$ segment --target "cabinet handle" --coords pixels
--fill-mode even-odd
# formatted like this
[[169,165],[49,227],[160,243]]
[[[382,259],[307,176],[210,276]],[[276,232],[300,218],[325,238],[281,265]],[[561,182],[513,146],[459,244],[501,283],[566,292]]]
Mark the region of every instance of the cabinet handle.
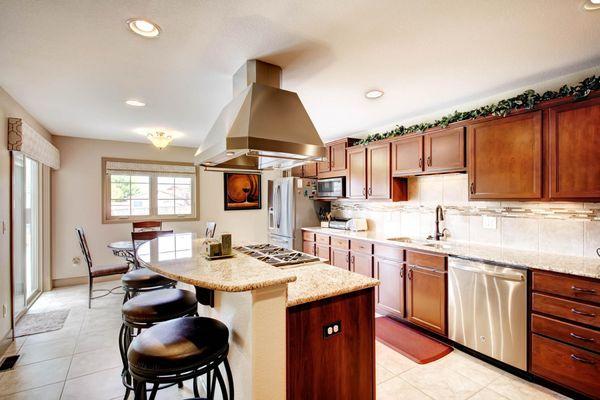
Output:
[[363,196],[366,196],[366,188],[363,187],[362,192]]
[[571,289],[576,292],[590,294],[596,294],[596,290],[592,289],[588,289],[580,288],[575,286],[571,286]]
[[404,268],[401,268],[400,271],[400,278],[403,278],[404,276]]
[[411,280],[412,280],[412,269],[409,268],[408,273],[408,279]]
[[474,194],[475,193],[474,186],[474,182],[471,182],[470,185],[470,194]]
[[576,361],[581,362],[586,364],[595,365],[595,362],[582,357],[578,356],[574,354],[571,354],[570,358]]
[[347,263],[351,262],[350,261],[350,257],[349,254],[346,254],[345,258],[346,262]]
[[431,163],[431,156],[428,156],[427,159],[427,165],[429,166],[433,165]]
[[369,195],[372,195],[372,189],[373,188],[369,187],[368,192]]
[[596,314],[592,313],[588,313],[580,311],[574,308],[571,308],[571,312],[578,315],[589,317],[596,317]]
[[574,338],[580,340],[590,342],[595,342],[595,339],[593,338],[589,338],[577,335],[577,334],[571,332],[569,335]]
[[423,162],[422,158],[419,158],[419,168],[422,168],[422,164]]
[[355,263],[355,256],[353,256],[355,255],[351,256],[351,262],[354,267]]

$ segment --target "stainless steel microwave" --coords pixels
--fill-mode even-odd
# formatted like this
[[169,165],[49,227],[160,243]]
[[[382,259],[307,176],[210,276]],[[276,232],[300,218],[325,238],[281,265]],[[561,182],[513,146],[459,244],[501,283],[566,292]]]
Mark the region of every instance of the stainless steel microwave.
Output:
[[345,197],[345,177],[339,177],[337,178],[333,178],[321,179],[317,180],[317,198],[340,198]]

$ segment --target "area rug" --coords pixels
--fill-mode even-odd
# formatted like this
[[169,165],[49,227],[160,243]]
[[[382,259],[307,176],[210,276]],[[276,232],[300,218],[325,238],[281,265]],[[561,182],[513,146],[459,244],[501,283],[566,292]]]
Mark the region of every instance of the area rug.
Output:
[[376,320],[376,336],[377,340],[419,364],[425,364],[439,359],[452,352],[453,348],[424,334],[417,330],[396,321],[388,317],[378,317]]
[[61,329],[70,311],[68,310],[59,310],[37,313],[28,313],[21,317],[17,323],[15,329],[15,337],[37,334]]

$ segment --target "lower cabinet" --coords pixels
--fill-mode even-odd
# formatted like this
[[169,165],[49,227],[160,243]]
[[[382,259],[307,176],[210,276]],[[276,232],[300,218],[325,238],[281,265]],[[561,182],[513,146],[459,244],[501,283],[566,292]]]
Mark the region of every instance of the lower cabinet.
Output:
[[361,274],[369,277],[373,277],[373,259],[372,255],[355,252],[351,252],[350,255],[351,265],[351,269],[353,272]]
[[303,241],[303,252],[312,255],[316,255],[316,249],[315,242],[309,241]]
[[317,243],[315,247],[316,249],[315,254],[316,256],[321,258],[327,260],[326,262],[329,262],[330,258],[330,247],[326,245],[322,245]]
[[350,270],[350,252],[346,250],[331,248],[331,255],[330,264],[337,267],[347,270]]
[[409,321],[439,334],[446,335],[446,295],[447,279],[446,272],[427,267],[422,267],[414,265],[409,265],[407,269],[406,292],[406,317]]
[[376,291],[376,306],[381,309],[394,315],[401,318],[405,317],[404,308],[404,262],[394,261],[375,257],[375,277],[381,282]]

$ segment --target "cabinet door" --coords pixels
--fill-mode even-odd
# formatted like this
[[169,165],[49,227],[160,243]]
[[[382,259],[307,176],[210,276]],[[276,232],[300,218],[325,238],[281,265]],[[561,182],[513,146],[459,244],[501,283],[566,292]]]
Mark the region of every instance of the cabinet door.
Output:
[[350,270],[350,255],[349,251],[331,248],[331,265],[347,270]]
[[465,169],[465,131],[464,127],[460,127],[427,134],[424,137],[425,172],[447,172]]
[[408,320],[436,333],[446,335],[446,273],[438,270],[410,265],[408,267],[406,285],[406,311]]
[[318,171],[319,173],[324,172],[328,172],[332,169],[330,168],[331,160],[331,146],[326,146],[327,150],[327,155],[328,159],[326,161],[318,163]]
[[468,167],[470,199],[539,199],[542,195],[542,134],[541,111],[502,118],[469,126],[468,133],[469,163]]
[[311,162],[302,166],[303,170],[303,177],[308,178],[313,178],[317,176],[317,163],[315,162]]
[[389,199],[391,192],[390,152],[390,143],[383,143],[381,144],[375,144],[367,147],[367,180],[368,186],[367,197],[373,199]]
[[401,176],[412,175],[423,171],[423,136],[415,136],[413,137],[399,139],[392,142],[392,174],[395,176]]
[[291,170],[291,175],[294,177],[303,177],[303,166],[296,166],[298,167],[293,167]]
[[304,241],[303,242],[303,252],[308,254],[315,255],[316,255],[315,244],[314,242]]
[[330,247],[325,245],[316,244],[315,248],[316,254],[315,253],[316,256],[324,259],[328,261],[326,261],[327,263],[330,259]]
[[376,291],[377,295],[376,299],[376,303],[379,308],[392,313],[399,317],[404,318],[404,264],[401,262],[393,261],[380,258],[375,258],[375,276],[381,282]]
[[346,143],[338,143],[330,146],[330,153],[331,157],[330,170],[333,171],[342,171],[346,169]]
[[600,98],[549,109],[549,163],[550,173],[549,196],[553,199],[568,199],[587,198],[600,199]]
[[359,199],[366,199],[366,176],[367,172],[366,163],[366,148],[359,146],[355,147],[352,147],[347,150],[348,177],[346,185],[347,195],[348,198]]
[[373,267],[372,256],[370,255],[351,252],[350,258],[351,262],[351,269],[352,271],[369,277],[373,277]]

